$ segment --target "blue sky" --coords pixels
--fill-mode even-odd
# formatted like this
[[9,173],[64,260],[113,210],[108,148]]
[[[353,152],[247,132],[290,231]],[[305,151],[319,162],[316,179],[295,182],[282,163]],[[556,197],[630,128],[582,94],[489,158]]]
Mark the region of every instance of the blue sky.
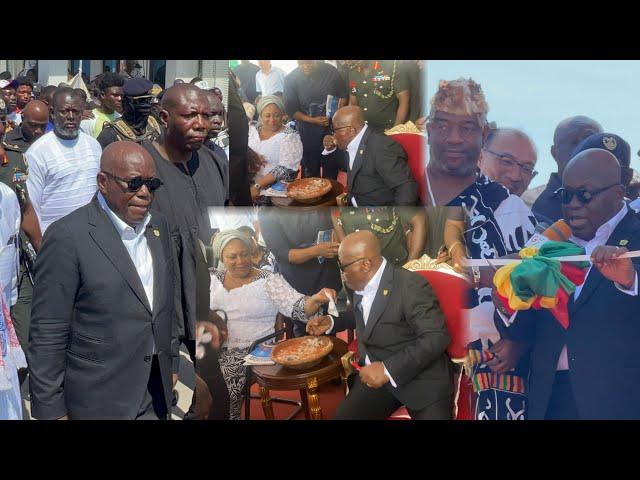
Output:
[[576,115],[586,115],[598,121],[607,132],[618,134],[631,145],[631,166],[640,171],[640,163],[637,153],[640,148],[640,93],[638,87],[640,80],[640,61],[578,61],[542,60],[516,61],[500,60],[449,61],[436,60],[427,62],[427,94],[429,101],[436,89],[440,79],[452,80],[463,76],[472,78],[481,84],[490,107],[488,121],[496,121],[499,127],[510,127],[522,129],[532,138],[538,151],[537,169],[540,173],[532,180],[531,187],[546,183],[550,173],[555,171],[556,166],[549,152],[555,127],[562,119]]

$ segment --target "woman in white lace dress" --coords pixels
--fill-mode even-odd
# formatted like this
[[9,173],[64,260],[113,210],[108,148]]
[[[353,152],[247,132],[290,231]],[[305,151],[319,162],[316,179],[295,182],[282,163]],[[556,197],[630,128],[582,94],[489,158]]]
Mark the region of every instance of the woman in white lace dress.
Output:
[[289,182],[295,180],[303,154],[303,148],[299,133],[283,124],[285,108],[281,98],[276,96],[264,96],[257,105],[260,121],[257,126],[250,125],[248,145],[251,149],[260,155],[263,162],[253,181],[251,188],[252,199],[260,196],[260,191],[279,181]]
[[279,312],[288,317],[305,322],[319,310],[322,305],[329,302],[329,296],[335,300],[336,290],[324,288],[311,297],[298,293],[281,275],[258,269],[252,265],[249,239],[239,230],[228,230],[217,233],[213,243],[214,257],[220,259],[219,268],[213,270],[211,281],[210,310],[223,310],[227,316],[227,326],[226,339],[219,357],[219,364],[230,394],[230,420],[240,419],[241,404],[246,372],[243,359],[247,355],[249,346],[257,339],[273,333],[276,316]]

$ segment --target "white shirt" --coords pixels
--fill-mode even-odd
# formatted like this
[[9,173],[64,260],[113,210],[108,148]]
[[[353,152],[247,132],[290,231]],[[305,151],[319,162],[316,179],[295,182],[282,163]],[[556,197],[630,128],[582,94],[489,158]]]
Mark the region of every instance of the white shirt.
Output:
[[277,92],[284,92],[284,81],[285,75],[284,71],[277,67],[272,66],[269,72],[266,74],[261,70],[256,73],[256,92],[260,93],[263,96],[273,95]]
[[[349,170],[352,170],[356,155],[357,155],[357,151],[364,135],[364,134],[368,127],[366,123],[362,129],[351,141],[347,146],[347,150],[349,157]],[[352,197],[352,203],[354,207],[358,207],[355,197]]]
[[19,266],[18,238],[21,222],[21,213],[17,197],[12,189],[0,181],[0,284],[4,290],[2,292],[10,307],[16,304],[18,296],[17,281]]
[[[615,216],[598,228],[593,238],[589,242],[571,235],[569,240],[585,249],[585,254],[590,256],[597,246],[605,245],[612,233],[628,212],[628,206],[623,203],[622,207]],[[569,366],[567,350],[567,346],[564,344],[558,360],[557,370],[569,370]],[[617,289],[626,294],[634,296],[638,296],[638,277],[636,272],[636,274],[633,286],[628,290],[616,283],[614,283]],[[584,282],[576,287],[574,294],[574,300],[577,300],[583,288],[587,281],[588,276],[592,268],[591,264],[585,276]],[[500,312],[498,312],[506,325],[510,325],[515,319],[517,312],[508,319]]]
[[90,202],[97,189],[96,176],[100,169],[101,146],[95,139],[81,131],[76,139],[66,140],[58,138],[53,131],[44,135],[31,145],[25,154],[29,169],[27,185],[30,200],[38,217],[42,235],[50,224]]
[[265,164],[260,169],[255,177],[256,179],[268,174],[277,167],[284,167],[289,170],[298,170],[303,154],[303,147],[299,133],[287,127],[282,131],[265,140],[261,139],[257,128],[252,125],[249,128],[248,145],[253,151],[263,156],[265,160]]
[[98,192],[97,196],[99,204],[107,214],[117,231],[134,265],[143,286],[150,307],[153,309],[153,288],[154,282],[153,259],[147,241],[145,234],[146,228],[152,216],[148,212],[144,220],[134,228],[127,224],[110,209],[102,194]]
[[365,132],[369,126],[365,123],[364,127],[362,129],[350,142],[347,146],[347,150],[349,157],[349,170],[352,170],[356,155],[360,144]]
[[[380,285],[381,278],[387,264],[387,260],[383,256],[383,261],[371,280],[367,283],[362,291],[355,291],[355,293],[362,296],[361,304],[364,324],[366,326],[372,305],[374,301]],[[394,388],[397,386],[387,369],[383,364],[385,375],[389,378],[391,383]],[[365,358],[365,365],[370,365],[371,362],[367,354]]]

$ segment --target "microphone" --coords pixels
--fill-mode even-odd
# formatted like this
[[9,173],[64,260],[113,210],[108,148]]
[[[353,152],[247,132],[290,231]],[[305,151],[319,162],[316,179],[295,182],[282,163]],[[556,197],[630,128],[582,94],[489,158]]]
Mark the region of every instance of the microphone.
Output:
[[534,234],[527,242],[525,246],[527,247],[532,246],[538,248],[548,241],[556,241],[563,242],[568,240],[572,233],[572,232],[568,224],[561,218],[550,226],[542,222],[536,225]]

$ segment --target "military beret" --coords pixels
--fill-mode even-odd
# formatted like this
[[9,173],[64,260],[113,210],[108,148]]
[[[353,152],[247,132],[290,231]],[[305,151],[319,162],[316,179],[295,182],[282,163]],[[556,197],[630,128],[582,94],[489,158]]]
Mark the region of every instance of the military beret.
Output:
[[144,78],[139,77],[126,80],[123,87],[123,92],[125,96],[131,97],[135,97],[149,94],[149,92],[153,86],[152,82]]
[[617,135],[609,133],[594,133],[582,141],[576,148],[573,153],[572,157],[574,157],[581,152],[593,148],[606,150],[613,154],[618,160],[621,166],[626,167],[630,166],[631,155],[630,146],[624,139]]

